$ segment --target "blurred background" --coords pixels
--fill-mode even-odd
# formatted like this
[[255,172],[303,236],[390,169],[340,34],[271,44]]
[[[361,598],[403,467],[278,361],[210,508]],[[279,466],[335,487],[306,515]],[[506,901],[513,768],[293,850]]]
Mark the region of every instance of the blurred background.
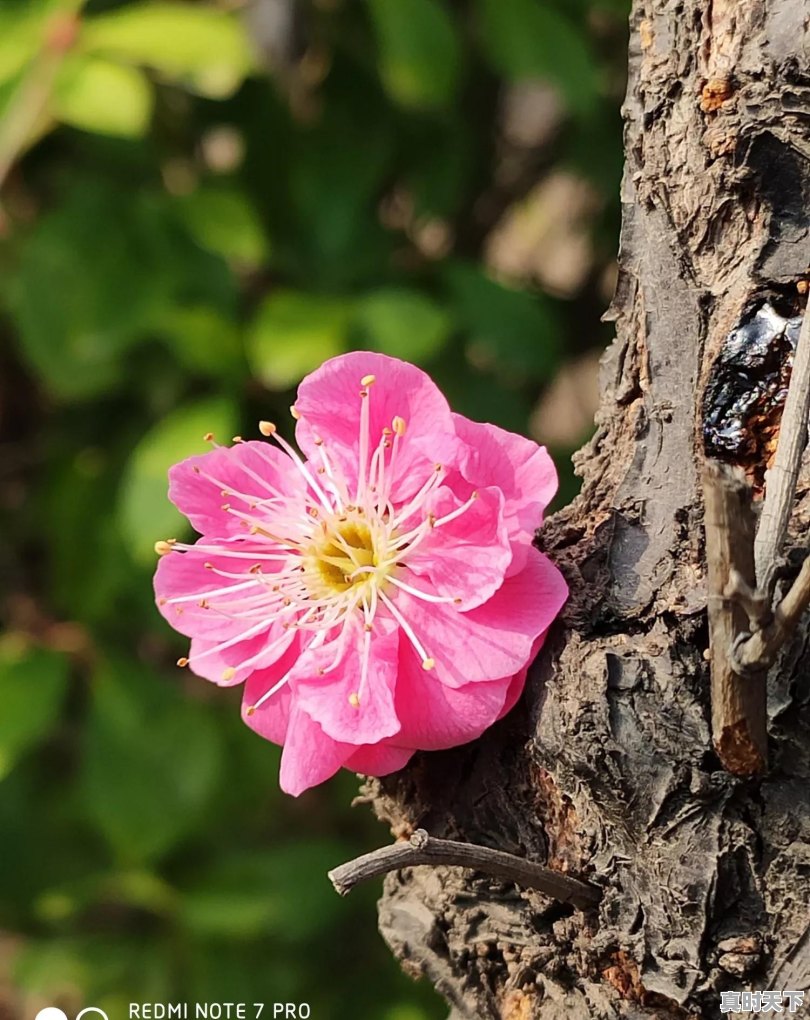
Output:
[[217,690],[172,665],[186,645],[159,618],[150,595],[154,539],[182,533],[178,517],[166,500],[167,465],[204,447],[203,434],[254,436],[257,418],[284,420],[298,380],[326,358],[352,348],[371,348],[414,361],[430,371],[459,412],[531,435],[550,446],[561,469],[563,502],[576,491],[568,457],[589,434],[597,396],[596,362],[610,335],[599,319],[613,292],[619,219],[620,129],[629,0],[165,0],[1,0],[0,5],[0,780],[0,1017],[30,1020],[41,1006],[101,1006],[119,1020],[130,1001],[308,1002],[316,1019],[427,1020],[447,1014],[433,990],[403,977],[376,933],[375,887],[339,900],[326,879],[326,869],[390,838],[364,807],[349,809],[358,782],[346,774],[295,802],[277,791],[278,752],[240,724],[237,691]]

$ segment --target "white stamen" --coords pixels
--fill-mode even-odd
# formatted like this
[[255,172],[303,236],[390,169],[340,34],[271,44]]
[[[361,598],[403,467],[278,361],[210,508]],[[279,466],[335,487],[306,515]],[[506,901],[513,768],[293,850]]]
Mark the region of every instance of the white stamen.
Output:
[[431,603],[439,604],[446,603],[454,603],[458,604],[461,600],[456,596],[437,596],[417,589],[402,581],[398,578],[390,575],[388,579],[394,585],[404,591],[421,600]]
[[[400,625],[422,660],[423,665],[428,662],[433,664],[434,660],[430,658],[419,640],[410,626],[391,600],[387,597],[383,591],[379,591],[378,595]],[[433,668],[430,666],[425,666],[425,668]]]

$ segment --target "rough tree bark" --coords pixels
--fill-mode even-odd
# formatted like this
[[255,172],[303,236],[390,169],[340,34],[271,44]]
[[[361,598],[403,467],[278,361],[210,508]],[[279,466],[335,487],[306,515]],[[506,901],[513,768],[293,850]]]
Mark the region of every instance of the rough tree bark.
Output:
[[[368,787],[378,813],[400,834],[421,826],[435,836],[467,840],[511,851],[596,882],[605,889],[600,907],[584,913],[534,893],[453,868],[414,868],[388,875],[380,905],[381,932],[408,971],[426,976],[449,1001],[453,1018],[551,1018],[717,1017],[722,988],[810,989],[810,639],[806,625],[783,651],[769,678],[769,770],[757,779],[737,779],[722,768],[711,743],[700,469],[704,394],[724,339],[763,294],[801,295],[810,257],[810,81],[806,0],[636,0],[632,16],[619,286],[611,312],[619,334],[603,362],[604,396],[594,439],[577,457],[584,488],[574,504],[548,522],[540,540],[570,578],[572,600],[535,668],[523,705],[474,746],[419,758],[405,773]],[[792,521],[793,543],[806,546],[810,514],[810,472],[804,470]],[[772,451],[773,422],[747,444],[757,475]]]

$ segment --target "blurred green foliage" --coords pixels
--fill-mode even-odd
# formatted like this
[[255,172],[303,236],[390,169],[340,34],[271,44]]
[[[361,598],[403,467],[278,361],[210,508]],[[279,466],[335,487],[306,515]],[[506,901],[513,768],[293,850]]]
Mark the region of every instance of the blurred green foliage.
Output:
[[[132,1000],[309,1001],[313,1017],[423,1020],[446,1012],[430,990],[405,981],[375,934],[372,889],[339,901],[324,876],[329,866],[388,838],[364,813],[347,811],[357,782],[347,774],[294,803],[277,792],[278,751],[241,726],[236,692],[213,689],[171,666],[185,647],[156,614],[150,592],[154,539],[180,534],[184,525],[165,497],[168,464],[203,448],[202,433],[251,433],[257,418],[281,418],[301,377],[327,357],[357,346],[422,363],[462,413],[527,432],[532,410],[562,366],[606,339],[598,321],[616,238],[626,0],[260,0],[250,3],[149,0],[3,0],[0,10],[0,599],[0,983],[18,990],[0,1009],[30,1017],[35,1004],[102,1005],[115,1020]],[[504,271],[490,247],[500,223],[544,181],[562,173],[588,186],[587,263],[567,287],[552,284],[560,237],[551,236],[546,275]]]

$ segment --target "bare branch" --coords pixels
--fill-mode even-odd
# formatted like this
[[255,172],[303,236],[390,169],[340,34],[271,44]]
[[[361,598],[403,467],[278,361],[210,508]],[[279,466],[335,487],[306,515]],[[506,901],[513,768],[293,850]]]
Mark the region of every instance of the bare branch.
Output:
[[524,887],[535,889],[553,898],[582,910],[595,906],[601,898],[601,890],[592,884],[580,881],[506,852],[478,845],[434,838],[422,829],[417,829],[408,842],[401,842],[378,849],[340,866],[329,872],[329,877],[339,895],[346,895],[358,883],[401,868],[422,865],[438,866],[443,865],[466,867]]
[[781,422],[777,450],[773,465],[766,474],[766,492],[755,543],[756,576],[758,587],[769,595],[773,593],[774,575],[783,547],[793,504],[801,457],[806,443],[808,415],[810,411],[810,314],[805,314],[797,345],[787,398]]
[[766,668],[772,664],[779,650],[790,636],[810,603],[810,555],[805,560],[800,572],[789,591],[775,611],[772,624],[764,629],[754,633],[745,641],[738,645],[735,652],[737,661],[745,670]]
[[751,491],[739,469],[732,469],[712,461],[707,464],[704,474],[705,523],[709,597],[708,609],[710,632],[712,723],[714,746],[725,768],[736,775],[752,775],[765,767],[767,747],[765,675],[740,675],[734,656],[740,640],[748,636],[750,625],[744,602],[759,604],[756,598],[740,599],[739,592],[755,593],[753,541],[754,537],[754,518],[751,502]]

